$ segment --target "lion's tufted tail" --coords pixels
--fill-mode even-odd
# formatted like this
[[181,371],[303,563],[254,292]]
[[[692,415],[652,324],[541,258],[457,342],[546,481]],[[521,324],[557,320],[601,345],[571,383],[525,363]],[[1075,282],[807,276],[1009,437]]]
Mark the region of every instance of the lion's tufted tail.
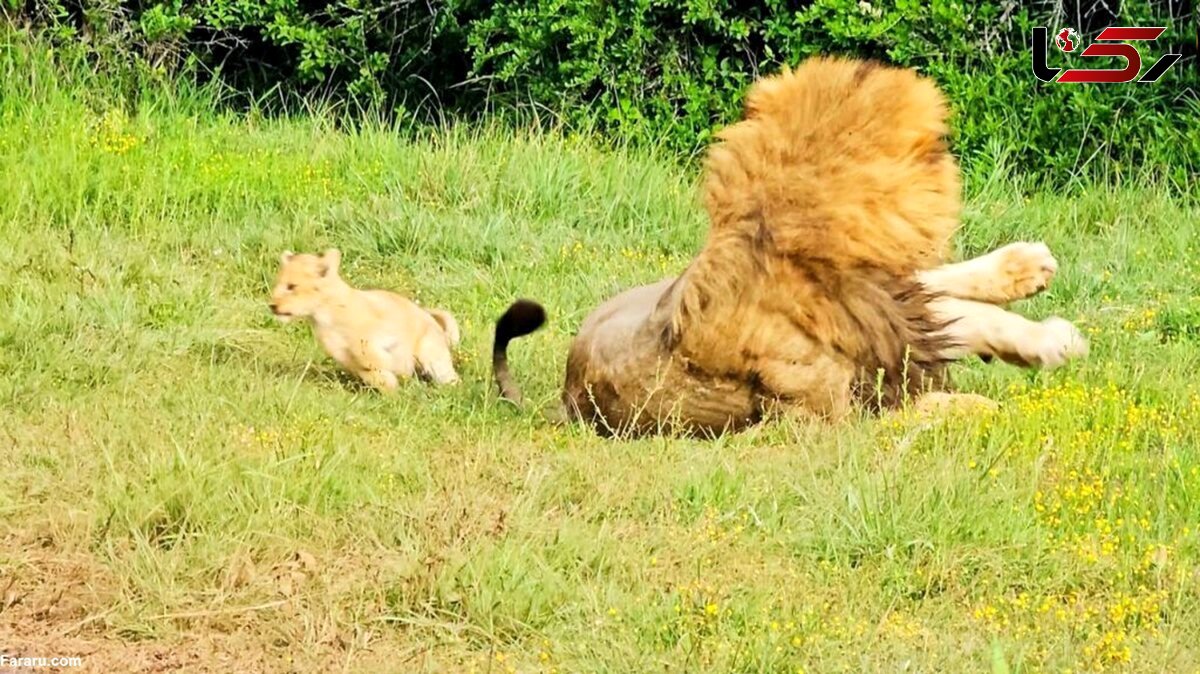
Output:
[[540,328],[546,321],[545,311],[541,305],[530,300],[520,299],[511,305],[498,320],[496,326],[493,351],[493,372],[501,397],[518,405],[522,404],[522,397],[519,388],[513,379],[508,367],[507,356],[508,343],[513,339],[530,334]]
[[694,351],[726,341],[711,334],[714,325],[726,332],[748,305],[780,317],[872,373],[882,372],[885,388],[897,388],[911,369],[936,369],[945,345],[939,342],[940,327],[928,312],[929,295],[912,280],[914,271],[938,264],[958,223],[960,182],[956,163],[945,144],[947,105],[935,85],[911,71],[855,60],[814,58],[794,70],[758,81],[747,94],[745,119],[723,130],[707,158],[704,197],[712,225],[706,246],[687,273],[688,284],[673,325]]
[[448,345],[451,347],[457,346],[461,340],[461,332],[457,323],[452,314],[444,310],[438,309],[427,309],[426,311],[432,316],[442,329],[446,337]]

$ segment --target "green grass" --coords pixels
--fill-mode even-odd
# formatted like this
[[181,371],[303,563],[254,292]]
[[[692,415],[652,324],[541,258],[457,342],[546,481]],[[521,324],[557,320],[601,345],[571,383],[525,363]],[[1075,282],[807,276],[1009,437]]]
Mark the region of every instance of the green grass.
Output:
[[[157,652],[188,669],[249,669],[456,672],[1196,671],[1200,664],[1200,421],[1199,343],[1200,211],[1155,186],[1098,187],[1076,195],[1024,195],[1000,174],[970,197],[959,246],[965,256],[1017,239],[1045,239],[1059,256],[1062,271],[1049,292],[1016,307],[1034,318],[1057,314],[1081,322],[1094,341],[1088,360],[1051,374],[970,362],[954,369],[960,387],[1005,401],[997,414],[930,425],[899,417],[829,426],[777,422],[719,440],[604,441],[582,428],[552,428],[537,410],[556,397],[570,336],[590,308],[619,289],[682,270],[704,235],[694,176],[651,156],[597,149],[589,140],[456,127],[412,136],[373,124],[343,130],[326,115],[276,120],[218,113],[191,89],[150,91],[131,115],[105,97],[97,80],[54,68],[44,51],[10,39],[0,47],[0,297],[0,638],[32,655],[76,655],[123,670]],[[463,385],[442,390],[414,383],[385,398],[340,375],[303,325],[277,325],[266,307],[279,252],[340,246],[351,283],[393,288],[455,312],[466,334],[458,356]],[[538,297],[552,313],[548,328],[512,347],[513,368],[533,403],[520,413],[497,401],[486,368],[492,320],[517,296]]]

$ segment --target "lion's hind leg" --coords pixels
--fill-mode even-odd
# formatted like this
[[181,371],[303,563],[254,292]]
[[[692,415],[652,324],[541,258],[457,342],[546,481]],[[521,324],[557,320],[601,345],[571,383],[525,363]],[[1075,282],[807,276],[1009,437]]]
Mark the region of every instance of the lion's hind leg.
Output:
[[1045,243],[1016,242],[1002,247],[984,255],[961,262],[944,265],[918,273],[918,280],[930,291],[947,296],[999,305],[1032,296],[1045,289],[1057,272],[1058,263]]
[[918,396],[912,404],[912,410],[922,416],[942,416],[952,414],[986,412],[995,410],[999,407],[996,402],[984,396],[971,393],[956,393],[936,391],[931,391]]
[[993,357],[1018,365],[1052,368],[1065,364],[1069,360],[1088,354],[1088,342],[1074,325],[1062,318],[1054,317],[1036,322],[992,304],[949,297],[942,297],[931,301],[930,307],[938,319],[948,323],[945,331],[955,345],[944,355],[953,360],[973,354],[986,358]]
[[929,391],[918,396],[902,407],[889,411],[884,418],[917,432],[941,421],[952,418],[975,418],[988,416],[1001,408],[998,403],[984,396],[971,393],[955,393],[939,391]]

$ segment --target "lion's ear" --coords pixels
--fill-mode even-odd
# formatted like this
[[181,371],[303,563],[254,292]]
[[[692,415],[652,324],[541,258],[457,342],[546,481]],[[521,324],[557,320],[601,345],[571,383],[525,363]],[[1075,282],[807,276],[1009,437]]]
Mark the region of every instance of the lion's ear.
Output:
[[289,262],[295,254],[295,253],[289,250],[285,250],[281,255],[281,263],[285,264]]
[[322,276],[327,275],[331,272],[335,273],[340,269],[341,253],[337,248],[331,248],[326,250],[322,257]]

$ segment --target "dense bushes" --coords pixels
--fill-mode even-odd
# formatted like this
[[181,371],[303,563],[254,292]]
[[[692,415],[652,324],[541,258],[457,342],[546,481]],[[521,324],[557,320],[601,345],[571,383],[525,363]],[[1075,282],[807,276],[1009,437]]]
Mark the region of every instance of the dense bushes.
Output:
[[[959,150],[975,160],[999,161],[1004,157],[1027,168],[1061,177],[1084,166],[1095,153],[1137,166],[1148,159],[1167,165],[1195,164],[1200,154],[1200,137],[1188,122],[1200,109],[1177,99],[1183,90],[1180,66],[1159,85],[1074,86],[1038,83],[1031,74],[1029,45],[1032,26],[1069,22],[1010,2],[908,1],[868,3],[855,0],[817,0],[796,11],[791,1],[672,0],[608,2],[601,0],[502,0],[468,33],[477,71],[492,73],[510,89],[571,116],[603,113],[602,122],[628,136],[669,137],[680,147],[704,140],[714,122],[735,117],[741,93],[757,72],[771,72],[816,53],[860,54],[922,69],[939,79],[959,108]],[[1127,10],[1121,24],[1161,25],[1172,8],[1144,6]],[[1095,16],[1077,29],[1097,31],[1116,18]],[[1183,24],[1175,20],[1176,38]]]
[[[921,69],[940,80],[958,109],[958,151],[984,174],[998,162],[1061,182],[1080,173],[1127,173],[1145,168],[1187,181],[1200,163],[1200,111],[1192,17],[1185,16],[1186,1],[1126,3],[1118,16],[1107,12],[1111,3],[1084,3],[949,0],[877,2],[851,0],[451,0],[347,0],[326,3],[279,0],[16,1],[2,0],[11,16],[48,25],[65,39],[83,38],[109,60],[132,47],[150,73],[189,65],[198,72],[214,71],[240,91],[312,95],[333,95],[419,114],[525,110],[634,141],[662,142],[685,153],[702,146],[713,129],[737,116],[741,93],[754,77],[818,53],[859,54]],[[1033,25],[1072,26],[1088,37],[1108,25],[1169,25],[1168,35],[1143,49],[1147,62],[1168,49],[1192,53],[1156,84],[1082,85],[1041,84],[1032,77],[1029,62],[1030,29]],[[1051,60],[1063,66],[1069,58],[1052,49]]]

